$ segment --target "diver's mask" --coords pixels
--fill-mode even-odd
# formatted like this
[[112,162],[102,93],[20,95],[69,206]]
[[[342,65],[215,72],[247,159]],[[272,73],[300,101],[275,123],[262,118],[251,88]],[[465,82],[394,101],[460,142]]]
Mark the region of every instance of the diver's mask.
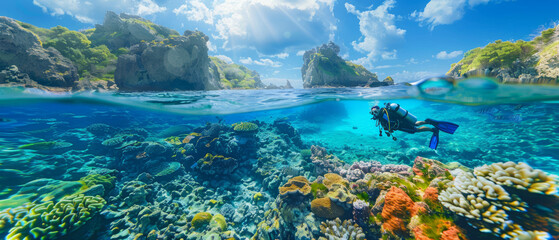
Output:
[[376,105],[372,107],[370,113],[372,115],[373,115],[372,119],[377,120],[380,112],[380,107]]

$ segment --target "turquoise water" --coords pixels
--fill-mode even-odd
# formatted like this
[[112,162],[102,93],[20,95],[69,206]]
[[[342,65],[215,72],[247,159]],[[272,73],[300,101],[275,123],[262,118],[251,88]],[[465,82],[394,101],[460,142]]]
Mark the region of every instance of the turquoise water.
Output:
[[[301,175],[312,181],[321,176],[306,152],[312,145],[321,146],[347,164],[377,161],[384,164],[414,165],[414,159],[419,156],[446,163],[457,162],[470,169],[499,162],[523,162],[548,174],[559,174],[559,145],[557,141],[559,112],[558,89],[550,87],[490,86],[475,83],[455,86],[436,85],[433,92],[432,86],[397,86],[373,89],[330,89],[252,90],[164,93],[109,93],[55,94],[19,89],[4,89],[0,105],[0,206],[0,221],[0,235],[10,235],[16,220],[6,221],[6,211],[19,207],[51,201],[59,201],[65,196],[80,192],[103,198],[106,204],[92,213],[98,217],[87,221],[89,232],[78,224],[63,234],[59,228],[50,240],[81,234],[89,239],[217,239],[208,237],[244,239],[248,238],[265,239],[258,235],[258,223],[270,218],[264,212],[275,208],[274,202],[279,201],[278,188],[294,176]],[[380,134],[369,114],[370,106],[395,101],[419,119],[429,118],[451,122],[461,125],[454,134],[441,133],[438,150],[427,147],[431,134],[394,132],[395,140]],[[228,225],[223,229],[196,227],[194,217],[201,212],[223,215]],[[233,129],[232,124],[248,121],[258,126],[258,132],[241,133]],[[208,154],[234,158],[234,162],[225,159],[216,166],[209,164]],[[467,233],[470,239],[496,237],[471,230]],[[102,180],[88,182],[87,177],[94,175],[113,182],[96,188]],[[296,230],[284,228],[281,238],[290,239]],[[310,230],[316,237],[322,233],[318,229]],[[282,223],[300,220],[284,218]],[[369,237],[378,234],[365,229]],[[470,223],[463,226],[481,229]]]

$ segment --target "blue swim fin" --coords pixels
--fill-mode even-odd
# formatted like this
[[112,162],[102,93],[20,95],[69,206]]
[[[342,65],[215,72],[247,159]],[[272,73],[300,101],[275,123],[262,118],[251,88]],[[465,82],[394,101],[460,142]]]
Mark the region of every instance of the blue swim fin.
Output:
[[436,150],[437,147],[439,142],[439,132],[437,129],[433,134],[430,141],[429,147],[432,149]]
[[453,123],[441,121],[437,121],[432,119],[426,119],[425,122],[434,126],[438,129],[446,133],[453,134],[459,126],[459,125]]

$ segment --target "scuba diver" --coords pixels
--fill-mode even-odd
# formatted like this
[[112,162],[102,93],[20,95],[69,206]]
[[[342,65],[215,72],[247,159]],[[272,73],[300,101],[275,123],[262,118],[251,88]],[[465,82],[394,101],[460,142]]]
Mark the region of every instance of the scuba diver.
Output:
[[[384,129],[387,136],[392,136],[393,140],[397,140],[393,133],[394,131],[398,130],[413,134],[417,132],[432,132],[433,134],[429,143],[429,147],[433,149],[437,148],[439,141],[439,130],[451,134],[455,132],[459,125],[453,123],[433,120],[428,118],[423,121],[417,121],[417,118],[399,105],[395,103],[385,103],[385,107],[381,108],[378,105],[372,106],[370,114],[374,116],[370,119],[377,121],[376,126],[379,126],[379,136],[382,136],[382,129]],[[422,125],[431,124],[433,127],[422,126]]]

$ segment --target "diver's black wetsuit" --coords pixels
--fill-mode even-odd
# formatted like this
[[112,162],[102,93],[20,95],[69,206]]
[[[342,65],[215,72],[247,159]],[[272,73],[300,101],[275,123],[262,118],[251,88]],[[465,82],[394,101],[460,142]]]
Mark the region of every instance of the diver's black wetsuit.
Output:
[[384,130],[391,132],[398,130],[413,134],[413,133],[417,132],[417,128],[415,122],[408,121],[404,118],[396,114],[396,112],[383,106],[380,110],[381,115],[379,119],[380,124]]

